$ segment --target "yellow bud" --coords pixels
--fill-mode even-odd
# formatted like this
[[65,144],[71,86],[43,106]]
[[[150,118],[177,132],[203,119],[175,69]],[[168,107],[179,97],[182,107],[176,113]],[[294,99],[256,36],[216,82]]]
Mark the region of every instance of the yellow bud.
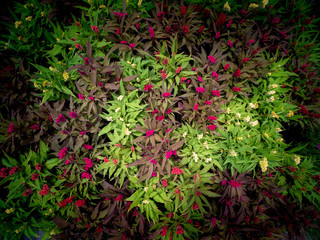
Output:
[[24,19],[27,21],[31,21],[32,20],[32,16],[29,16]]
[[63,75],[64,80],[67,81],[69,78],[69,76],[67,72],[64,72]]
[[223,9],[226,11],[230,11],[231,9],[231,8],[228,3],[228,1],[224,4]]

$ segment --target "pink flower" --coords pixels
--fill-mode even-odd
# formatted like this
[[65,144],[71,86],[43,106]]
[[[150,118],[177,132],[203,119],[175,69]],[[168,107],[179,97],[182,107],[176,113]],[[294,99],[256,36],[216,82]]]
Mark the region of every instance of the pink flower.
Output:
[[136,45],[137,44],[131,43],[129,45],[130,50],[131,49],[133,49]]
[[169,159],[172,155],[176,155],[176,151],[175,151],[169,150],[171,151],[166,152],[166,158]]
[[79,93],[78,96],[79,99],[84,100],[84,96],[83,95]]
[[240,77],[241,75],[241,71],[238,67],[234,74],[235,77]]
[[214,90],[213,89],[212,94],[218,96],[216,97],[220,97],[220,91],[218,90]]
[[90,145],[86,144],[85,144],[83,146],[86,150],[90,150],[94,148]]
[[92,178],[92,175],[87,172],[83,172],[81,175],[82,180],[83,178],[90,179]]
[[233,187],[241,187],[242,183],[240,182],[234,181],[236,180],[232,180],[229,182],[227,183]]
[[121,33],[119,26],[116,31],[116,32],[119,36]]
[[181,9],[181,14],[183,18],[184,16],[185,15],[187,10],[186,6],[182,6]]
[[50,190],[47,184],[44,184],[44,185],[41,191],[39,191],[39,195],[42,195],[43,196],[48,194]]
[[161,121],[165,118],[164,117],[163,115],[161,116],[156,117],[156,120]]
[[196,68],[194,67],[193,66],[192,71],[196,71]]
[[168,184],[168,180],[166,179],[162,181],[162,187],[165,188]]
[[275,24],[280,22],[280,19],[277,17],[275,17],[272,22],[272,24]]
[[250,39],[249,42],[251,44],[255,43],[254,42],[254,39]]
[[157,173],[153,171],[152,174],[153,177],[157,177]]
[[230,66],[230,64],[226,64],[224,67],[224,71],[228,71],[227,70]]
[[198,76],[198,80],[199,82],[203,82],[203,80],[201,76]]
[[10,123],[8,127],[8,133],[10,134],[14,132],[15,131],[14,124],[12,123]]
[[188,34],[189,30],[187,26],[185,25],[183,25],[183,32],[184,34]]
[[147,84],[146,84],[144,88],[144,91],[151,92],[152,91],[152,87],[154,86]]
[[204,103],[207,105],[211,105],[212,102],[210,101],[205,101]]
[[171,173],[174,174],[178,175],[182,174],[183,170],[182,172],[182,169],[177,168],[179,167],[175,167],[173,168]]
[[169,64],[168,63],[168,59],[166,57],[165,59],[162,63],[165,65]]
[[124,41],[120,41],[120,44],[127,44],[127,41],[123,40]]
[[194,203],[192,207],[192,209],[197,210],[199,209],[199,207],[197,203]]
[[152,160],[151,158],[150,163],[155,164],[156,164],[156,162],[153,158]]
[[146,137],[152,136],[154,134],[154,130],[148,130],[146,133]]
[[232,90],[236,92],[240,92],[241,90],[241,88],[237,87],[233,87]]
[[205,29],[205,26],[201,26],[199,29],[199,33],[202,34],[204,29]]
[[181,225],[177,226],[177,229],[176,234],[179,235],[183,234],[184,233],[184,229],[180,227],[182,226],[179,226]]
[[208,116],[207,119],[211,121],[211,122],[217,120],[217,118],[213,116]]
[[156,108],[153,112],[152,110],[152,115],[154,115],[159,112],[158,111]]
[[91,28],[95,33],[99,33],[99,30],[97,26],[92,25]]
[[230,20],[229,20],[226,26],[227,26],[228,29],[231,25],[233,21],[232,19]]
[[186,77],[181,77],[180,81],[182,82],[186,81]]
[[87,131],[81,131],[80,134],[81,136],[85,135]]
[[75,47],[80,50],[83,50],[83,47],[79,44],[75,43]]
[[58,157],[59,159],[63,159],[67,153],[67,148],[65,147],[61,149],[58,155]]
[[77,200],[75,203],[76,206],[80,207],[84,206],[85,202],[85,200]]
[[220,32],[218,30],[217,33],[215,35],[215,39],[218,39],[220,36]]
[[84,158],[85,160],[86,165],[85,168],[86,171],[93,166],[93,164],[92,160],[88,158]]
[[66,120],[65,116],[64,116],[61,114],[60,113],[57,119],[56,118],[56,123],[65,122]]
[[113,200],[117,201],[121,201],[123,197],[123,195],[121,194]]
[[208,56],[209,62],[216,63],[216,58],[215,58],[212,56]]
[[207,128],[211,131],[215,130],[217,128],[213,123],[212,125],[208,125]]
[[40,128],[38,124],[35,124],[29,127],[34,130],[39,130]]
[[181,68],[181,67],[178,67],[176,70],[177,75],[179,72],[180,74]]
[[70,118],[77,118],[78,116],[78,114],[73,111],[69,113]]
[[41,171],[42,168],[41,167],[39,164],[35,164],[35,166],[36,170]]
[[172,95],[170,94],[172,93],[166,92],[161,95],[164,97],[168,97]]
[[196,91],[200,93],[204,93],[205,91],[205,89],[201,87],[197,87],[196,90]]
[[251,59],[249,58],[244,58],[242,61],[245,63],[249,61]]
[[162,11],[157,14],[157,19],[158,17],[159,21],[162,21],[165,15],[165,13],[166,12]]
[[233,44],[231,40],[227,40],[227,44],[229,47],[233,47]]
[[167,77],[167,74],[164,72],[161,73],[161,78],[164,79],[168,78]]
[[151,27],[149,27],[149,34],[152,39],[154,39],[155,38],[154,29]]
[[195,104],[194,107],[194,109],[196,112],[199,108],[199,104]]
[[213,70],[212,75],[215,79],[215,81],[217,81],[219,77],[218,73],[214,71]]
[[165,112],[168,114],[170,114],[172,111],[172,109],[169,109]]
[[88,97],[90,100],[94,101],[96,99],[93,97]]

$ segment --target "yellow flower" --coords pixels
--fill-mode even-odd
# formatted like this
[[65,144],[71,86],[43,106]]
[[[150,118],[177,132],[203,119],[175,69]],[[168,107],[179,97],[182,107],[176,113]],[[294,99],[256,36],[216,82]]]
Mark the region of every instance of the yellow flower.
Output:
[[262,2],[262,6],[264,9],[267,4],[268,4],[269,0],[263,0]]
[[139,0],[138,4],[139,8],[140,6],[141,8],[142,0]]
[[29,5],[32,7],[34,7],[34,4],[32,3]]
[[44,87],[46,85],[47,81],[46,79],[42,84]]
[[53,229],[50,234],[51,235],[53,235],[55,233],[54,229]]
[[282,142],[283,140],[283,138],[281,138],[276,141]]
[[231,9],[231,8],[228,3],[228,1],[224,4],[223,9],[226,11],[230,11]]
[[15,24],[16,29],[17,28],[21,25],[22,25],[22,21],[16,21]]
[[282,131],[281,128],[276,128],[276,132],[281,132]]
[[278,151],[275,150],[271,151],[272,154],[276,154],[277,152]]
[[61,40],[58,38],[56,38],[56,41],[59,42]]
[[268,161],[266,157],[264,157],[263,160],[262,160],[259,162],[262,172],[266,172],[268,167]]
[[249,133],[247,136],[247,138],[250,138],[251,137]]
[[271,76],[271,72],[269,72],[268,75]]
[[273,111],[272,110],[272,115],[271,116],[275,118],[279,118],[279,116]]
[[236,157],[237,155],[237,153],[233,150],[231,150],[230,153],[231,156]]
[[48,91],[49,90],[44,89],[43,92],[44,93]]
[[27,8],[27,4],[25,4],[24,6],[25,10]]
[[51,66],[49,68],[50,71],[55,72],[59,72],[59,71]]
[[296,155],[294,155],[293,158],[294,162],[295,160],[296,165],[299,165],[300,163],[300,157]]
[[19,230],[15,230],[15,233],[19,234],[17,233],[21,232]]
[[71,51],[73,48],[71,47],[67,48]]
[[42,17],[46,16],[45,15],[45,11],[42,11],[41,14]]
[[293,111],[290,110],[288,114],[286,115],[289,117],[293,116],[294,115]]
[[32,16],[29,16],[24,19],[27,21],[31,21],[32,20]]
[[255,3],[251,3],[249,6],[249,8],[258,8],[259,6],[259,5]]
[[155,183],[153,186],[154,191],[155,190],[157,186],[156,185]]
[[11,213],[10,209],[6,209],[5,211],[8,215],[9,214]]
[[277,88],[278,86],[278,84],[273,84],[269,87],[272,88]]
[[270,134],[265,133],[264,132],[264,136],[267,138],[271,137],[268,135]]
[[104,5],[100,5],[99,8],[104,9],[107,7]]
[[63,75],[64,80],[67,81],[69,78],[69,76],[67,72],[64,72]]

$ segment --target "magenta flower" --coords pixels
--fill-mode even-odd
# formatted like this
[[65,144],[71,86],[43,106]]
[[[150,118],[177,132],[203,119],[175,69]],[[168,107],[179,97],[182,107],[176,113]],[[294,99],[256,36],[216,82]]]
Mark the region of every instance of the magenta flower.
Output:
[[218,30],[215,36],[215,39],[218,39],[220,36],[220,32]]
[[95,33],[99,33],[99,30],[97,26],[92,25],[91,28]]
[[60,113],[56,120],[56,123],[65,122],[66,121],[66,117],[61,114]]
[[196,71],[196,68],[194,67],[193,66],[192,71]]
[[87,172],[83,172],[81,175],[82,180],[83,178],[90,179],[92,178],[92,175]]
[[202,34],[204,29],[205,29],[205,26],[201,26],[199,29],[199,33]]
[[39,130],[40,128],[38,124],[35,124],[29,127],[34,130]]
[[83,47],[79,44],[75,43],[75,47],[80,50],[83,50]]
[[229,47],[233,47],[233,44],[231,40],[227,40],[227,44]]
[[156,120],[161,121],[164,119],[164,116],[160,116],[156,117]]
[[151,27],[149,27],[149,34],[152,39],[154,39],[155,38],[154,29]]
[[158,113],[158,109],[154,109],[156,110],[152,111],[152,115],[156,115],[154,114]]
[[249,58],[244,58],[242,61],[245,63],[249,61],[251,59]]
[[65,147],[61,149],[58,155],[58,157],[59,159],[63,159],[67,153],[67,148]]
[[196,112],[199,108],[199,104],[195,104],[194,107],[194,109]]
[[220,91],[218,90],[214,90],[213,89],[212,94],[218,96],[216,97],[220,97]]
[[185,25],[183,25],[183,32],[184,34],[188,34],[189,30],[187,26]]
[[212,75],[215,79],[215,81],[217,81],[219,77],[218,73],[214,71],[213,70]]
[[224,67],[224,71],[228,71],[227,70],[230,66],[230,64],[226,64]]
[[73,111],[69,113],[70,118],[77,118],[78,116],[79,115],[75,112]]
[[137,44],[131,43],[129,45],[130,50],[131,49],[133,49],[136,45]]
[[86,171],[92,167],[93,165],[93,164],[92,160],[88,158],[84,158],[85,160],[86,165],[85,168]]
[[8,130],[9,135],[10,134],[14,132],[15,130],[14,125],[12,122],[10,125],[9,123]]
[[203,82],[203,80],[201,76],[198,76],[198,80],[199,82]]
[[180,74],[181,68],[181,67],[178,67],[176,70],[177,75],[179,72]]
[[86,150],[90,150],[94,148],[90,145],[86,144],[85,144],[83,146]]
[[152,174],[153,177],[157,177],[157,173],[153,171]]
[[120,28],[117,28],[116,32],[119,36],[121,33]]
[[120,41],[120,44],[127,44],[127,41],[123,40],[124,41]]
[[215,120],[217,120],[217,118],[213,116],[208,116],[207,119],[211,121],[211,122]]
[[241,75],[241,70],[239,68],[235,71],[234,76],[236,77],[240,77]]
[[171,96],[171,93],[167,92],[163,93],[162,96],[166,98],[167,97]]
[[169,109],[165,112],[168,114],[170,114],[172,111],[172,109]]
[[215,130],[217,128],[213,123],[212,125],[208,125],[207,128],[211,131]]
[[233,87],[232,90],[236,92],[240,92],[241,90],[241,88],[237,87]]
[[86,57],[84,60],[85,60],[85,65],[89,65],[90,64],[89,60],[90,59]]
[[149,137],[153,135],[154,134],[154,130],[148,130],[146,133],[146,137]]
[[80,134],[81,136],[85,135],[87,131],[81,131]]
[[165,65],[169,64],[168,63],[168,59],[166,57],[165,59],[162,63]]
[[205,89],[201,87],[197,87],[196,90],[196,91],[200,93],[204,93],[205,91]]
[[96,99],[93,97],[88,97],[90,100],[94,101]]
[[254,42],[254,39],[250,39],[249,42],[251,44],[255,43]]
[[135,25],[136,28],[139,29],[139,24],[138,21]]
[[216,63],[216,58],[215,58],[212,56],[208,56],[209,61],[213,63]]
[[151,92],[152,91],[152,87],[154,86],[147,84],[146,84],[144,88],[144,91]]
[[207,105],[211,105],[212,102],[210,101],[205,101],[204,103]]
[[229,20],[226,26],[227,26],[228,29],[231,25],[233,21],[232,19],[230,20]]
[[153,158],[152,160],[151,158],[150,163],[155,164],[156,164],[156,162]]
[[236,180],[232,180],[229,182],[227,183],[233,187],[241,187],[242,183],[240,182],[234,181]]
[[161,73],[161,78],[164,79],[168,78],[167,77],[167,74],[164,72]]
[[78,96],[79,99],[84,100],[84,96],[83,95],[79,93]]

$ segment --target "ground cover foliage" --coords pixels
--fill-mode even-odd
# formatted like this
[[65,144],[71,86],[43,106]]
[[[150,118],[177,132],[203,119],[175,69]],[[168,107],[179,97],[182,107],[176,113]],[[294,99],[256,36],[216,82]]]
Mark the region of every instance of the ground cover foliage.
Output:
[[1,236],[5,239],[20,239],[23,235],[35,237],[37,229],[44,232],[43,239],[282,239],[306,239],[317,234],[320,202],[319,143],[316,136],[311,141],[288,136],[288,129],[310,129],[309,136],[315,136],[319,124],[319,42],[317,25],[320,18],[312,14],[312,3],[303,0],[289,1],[163,1],[43,1],[29,0],[22,3],[17,3],[3,23],[8,33],[1,38],[1,56],[10,56],[0,61],[7,66],[1,70],[1,130],[0,144],[2,161],[0,173],[2,197],[0,201]]

